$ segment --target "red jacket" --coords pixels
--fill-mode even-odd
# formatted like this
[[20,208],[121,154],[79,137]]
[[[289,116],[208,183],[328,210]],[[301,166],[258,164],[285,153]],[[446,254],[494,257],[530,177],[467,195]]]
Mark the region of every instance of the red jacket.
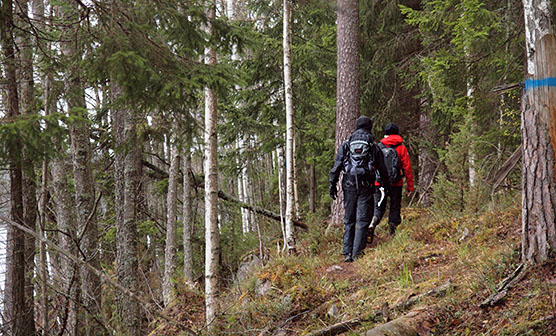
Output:
[[[406,179],[407,186],[407,190],[411,193],[414,189],[414,184],[411,165],[410,160],[407,149],[403,144],[403,140],[401,136],[394,134],[387,136],[380,141],[386,146],[390,147],[398,145],[396,149],[400,162],[403,173]],[[392,182],[392,186],[403,186],[403,178],[398,181]],[[378,186],[380,184],[376,183],[374,184]]]

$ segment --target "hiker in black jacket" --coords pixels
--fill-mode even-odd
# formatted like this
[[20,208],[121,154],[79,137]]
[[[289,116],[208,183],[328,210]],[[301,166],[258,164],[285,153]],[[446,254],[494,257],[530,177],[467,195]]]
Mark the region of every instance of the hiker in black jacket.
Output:
[[[338,192],[336,187],[341,172],[343,172],[342,187],[344,194],[344,225],[343,248],[342,254],[345,262],[350,262],[362,255],[362,251],[366,246],[368,226],[373,215],[374,205],[374,191],[375,169],[379,170],[380,176],[388,176],[387,169],[385,165],[382,151],[374,142],[374,137],[371,133],[372,121],[369,117],[363,116],[356,120],[356,129],[340,147],[330,174],[330,196],[335,200]],[[391,186],[387,177],[382,182],[387,192]]]

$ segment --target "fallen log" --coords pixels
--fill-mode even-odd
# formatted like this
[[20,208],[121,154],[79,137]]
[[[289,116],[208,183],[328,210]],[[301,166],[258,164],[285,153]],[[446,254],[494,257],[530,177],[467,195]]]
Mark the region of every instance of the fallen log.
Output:
[[365,336],[415,336],[430,335],[430,329],[425,325],[426,320],[429,318],[426,310],[422,309],[413,311],[403,316],[369,330],[365,334]]
[[522,155],[522,146],[520,145],[500,168],[494,176],[494,181],[493,185],[492,190],[495,191],[508,175],[511,171],[517,164]]
[[[389,309],[387,304],[383,304],[382,307],[373,314],[360,316],[352,319],[340,322],[322,329],[317,330],[309,333],[305,336],[336,335],[348,331],[364,322],[374,321],[383,316],[387,321],[389,318]],[[441,285],[426,292],[418,295],[412,296],[402,302],[395,305],[392,309],[398,310],[402,310],[409,307],[426,297],[433,296],[441,296],[446,294],[446,293],[452,286],[451,282],[447,281]],[[399,325],[398,321],[391,327],[395,329],[394,325]],[[386,335],[384,334],[370,334],[373,335]],[[411,334],[399,334],[400,335],[413,335]],[[398,334],[391,334],[395,336]],[[406,317],[412,313],[405,316]],[[391,321],[392,322],[399,319]]]
[[[281,216],[273,212],[260,207],[243,202],[233,196],[228,194],[223,191],[219,190],[218,193],[218,197],[223,200],[233,203],[240,207],[274,220],[281,221]],[[168,173],[162,169],[156,166],[145,160],[142,160],[142,165],[150,169],[157,175],[154,176],[161,178],[168,178]],[[294,226],[307,230],[308,230],[308,226],[304,223],[297,219],[293,219]],[[204,188],[204,184],[196,182],[200,179],[194,178],[195,182],[195,187]],[[180,179],[180,183],[182,183],[184,179]]]
[[406,309],[415,304],[421,300],[426,297],[433,297],[444,296],[446,293],[452,286],[451,282],[447,280],[447,282],[443,284],[424,293],[417,295],[413,295],[408,298],[402,302],[395,305],[392,309],[398,310],[402,310]]
[[512,287],[519,282],[524,278],[528,271],[528,267],[523,263],[518,266],[514,272],[499,285],[497,290],[481,303],[478,307],[484,308],[490,306],[494,306],[504,298]]

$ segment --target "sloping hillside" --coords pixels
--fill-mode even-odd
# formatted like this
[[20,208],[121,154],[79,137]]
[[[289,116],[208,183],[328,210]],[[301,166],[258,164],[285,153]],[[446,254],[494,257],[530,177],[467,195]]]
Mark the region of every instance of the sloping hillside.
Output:
[[[255,269],[243,282],[230,285],[223,298],[224,314],[219,322],[223,334],[270,335],[308,334],[349,320],[342,328],[348,335],[362,334],[376,326],[412,311],[419,311],[419,335],[556,335],[556,264],[552,263],[525,270],[512,288],[493,306],[479,307],[481,303],[497,290],[503,280],[514,272],[520,263],[520,205],[517,198],[513,198],[479,214],[444,215],[428,210],[407,208],[403,210],[404,221],[395,237],[388,237],[384,223],[378,228],[377,237],[364,256],[353,263],[342,263],[340,253],[341,227],[325,235],[325,222],[312,223],[310,231],[301,236],[300,251],[298,256],[280,257],[273,251],[265,266]],[[188,293],[179,305],[192,313],[173,308],[168,312],[180,319],[191,322],[199,328],[203,323],[197,319],[203,315],[191,307],[198,305],[202,310],[202,299],[194,300]],[[160,326],[154,334],[170,332]]]

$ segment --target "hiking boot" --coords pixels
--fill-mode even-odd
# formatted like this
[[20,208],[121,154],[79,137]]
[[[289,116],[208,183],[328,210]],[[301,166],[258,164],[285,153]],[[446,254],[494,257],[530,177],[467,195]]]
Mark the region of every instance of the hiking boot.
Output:
[[373,242],[374,238],[374,234],[375,228],[374,226],[370,226],[368,230],[367,242],[370,246]]
[[371,221],[370,223],[370,227],[374,228],[373,229],[377,226],[379,222],[379,218],[377,216],[373,216]]
[[367,242],[369,245],[372,244],[372,243],[374,239],[374,233],[375,229],[378,224],[379,220],[379,218],[375,216],[373,216],[370,225],[368,229],[367,238]]
[[391,237],[395,235],[396,227],[397,225],[393,223],[389,223],[389,225],[388,232],[390,237],[391,235]]
[[364,256],[365,252],[364,254],[364,251],[360,251],[357,255],[355,255],[353,259],[352,258],[352,262],[354,260],[356,260]]
[[352,262],[354,261],[351,255],[352,254],[347,254],[345,255],[344,256],[344,262]]

